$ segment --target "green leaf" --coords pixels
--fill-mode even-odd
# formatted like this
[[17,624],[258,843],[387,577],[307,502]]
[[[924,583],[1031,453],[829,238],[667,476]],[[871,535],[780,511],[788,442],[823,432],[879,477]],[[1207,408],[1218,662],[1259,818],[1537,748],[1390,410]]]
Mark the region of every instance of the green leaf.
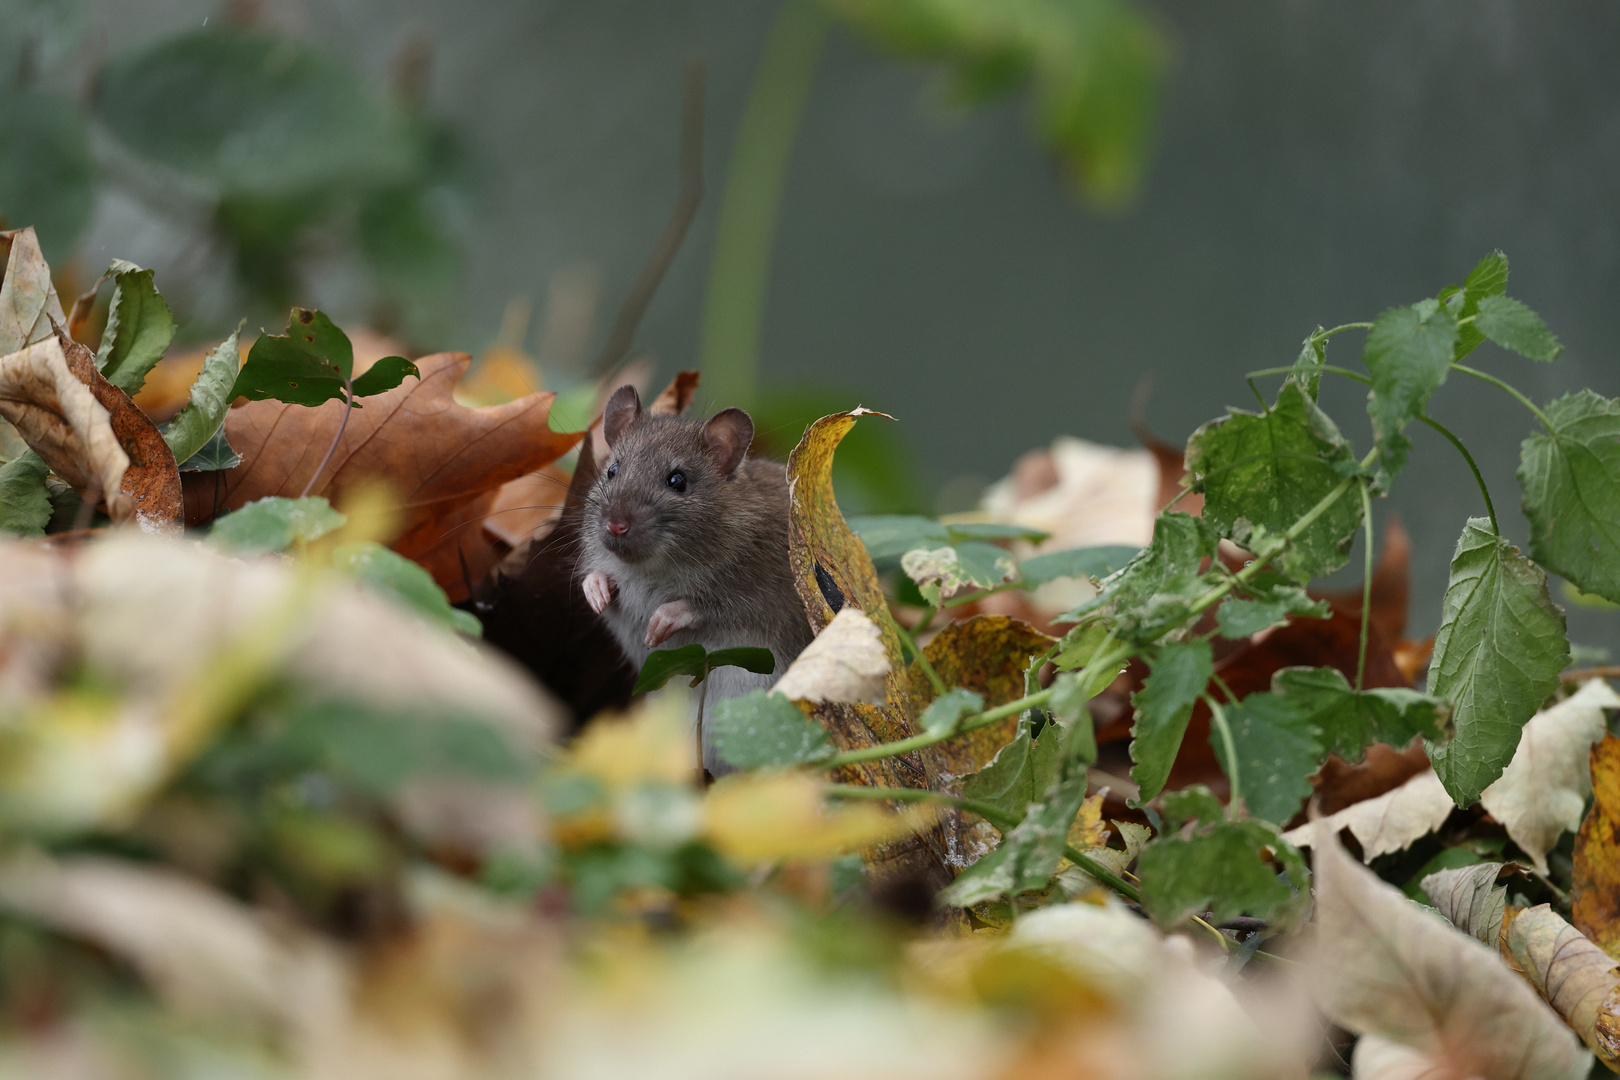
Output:
[[[1195,489],[1205,492],[1204,516],[1225,536],[1247,547],[1254,525],[1275,533],[1285,532],[1306,511],[1344,482],[1345,467],[1354,468],[1355,455],[1330,418],[1317,407],[1300,384],[1291,380],[1283,383],[1274,406],[1261,415],[1231,409],[1229,417],[1204,425],[1189,439],[1186,465],[1195,478]],[[1286,549],[1281,561],[1288,574],[1300,580],[1332,572],[1345,564],[1361,515],[1360,500],[1343,496]]]
[[1309,722],[1321,731],[1325,749],[1352,763],[1360,761],[1367,746],[1380,741],[1401,749],[1418,736],[1434,740],[1443,737],[1449,709],[1444,702],[1407,688],[1377,688],[1355,693],[1341,671],[1328,667],[1289,667],[1274,673],[1271,693],[1285,697],[1304,713]]
[[1228,816],[1225,808],[1206,785],[1196,784],[1185,789],[1164,793],[1161,803],[1165,834],[1175,833],[1190,822],[1197,822],[1207,826],[1225,822]]
[[[241,461],[223,440],[222,427],[231,400],[229,392],[236,380],[241,361],[239,350],[239,338],[242,327],[240,323],[237,330],[207,354],[201,370],[191,386],[187,404],[163,429],[165,439],[184,472],[206,468],[228,468]],[[237,459],[230,465],[190,465],[190,460],[216,437],[220,435],[222,447]],[[218,461],[224,457],[218,446],[207,461]]]
[[942,903],[968,907],[983,901],[1047,887],[1063,856],[1069,827],[1074,820],[1085,797],[1087,785],[1086,770],[1080,769],[1072,775],[1051,785],[1040,802],[1027,806],[1027,812],[1018,826],[1005,833],[997,849],[976,861],[939,895]]
[[1213,670],[1211,645],[1206,641],[1164,645],[1148,655],[1150,672],[1141,690],[1132,697],[1135,710],[1130,753],[1134,766],[1130,775],[1140,788],[1138,802],[1146,802],[1159,794],[1167,780],[1195,704],[1210,680]]
[[1536,313],[1520,301],[1504,296],[1490,296],[1480,300],[1476,322],[1478,329],[1494,343],[1536,361],[1549,362],[1556,360],[1564,349]]
[[154,44],[116,55],[99,71],[93,107],[108,131],[131,151],[230,192],[249,192],[261,197],[291,195],[331,186],[378,187],[397,183],[418,168],[421,150],[402,112],[363,86],[353,67],[292,37],[217,25],[194,33],[159,38]]
[[653,650],[644,663],[632,692],[638,694],[662,688],[670,678],[683,675],[691,677],[693,686],[702,681],[712,669],[724,666],[738,666],[759,674],[772,674],[775,669],[775,658],[769,649],[753,647],[736,647],[708,653],[701,644],[693,643],[676,649]]
[[950,536],[945,526],[934,519],[912,515],[880,515],[849,518],[848,525],[862,541],[874,563],[897,560],[907,552],[920,547],[936,547],[949,543]]
[[1102,579],[1118,571],[1137,555],[1141,548],[1125,545],[1106,545],[1069,549],[1031,557],[1023,561],[1018,567],[1022,587],[1032,590],[1059,578]]
[[731,765],[744,769],[765,768],[815,760],[830,754],[833,748],[825,730],[783,696],[760,689],[743,696],[716,702],[709,719],[709,728],[720,756]]
[[209,542],[233,554],[245,556],[284,551],[295,543],[308,543],[344,525],[347,517],[332,509],[325,497],[314,496],[298,499],[270,496],[255,501],[216,519],[209,534]]
[[420,371],[414,363],[401,356],[387,356],[379,359],[354,380],[353,387],[356,398],[370,396],[390,390],[400,385],[406,376],[420,377]]
[[[1284,927],[1299,921],[1309,901],[1303,858],[1273,827],[1263,822],[1251,820],[1210,824],[1188,836],[1162,835],[1142,849],[1137,866],[1143,907],[1159,926],[1169,929],[1206,910],[1216,924],[1243,915],[1257,916]],[[1279,876],[1274,868],[1279,864],[1286,870],[1286,878]]]
[[332,553],[333,567],[353,576],[367,587],[398,602],[432,622],[474,637],[482,636],[482,626],[475,615],[452,607],[445,593],[425,568],[380,544],[368,541],[339,545]]
[[[1505,293],[1509,274],[1508,260],[1500,250],[1483,258],[1468,275],[1462,288],[1443,291],[1440,298],[1460,321],[1477,314],[1480,302],[1489,296],[1499,296]],[[1478,327],[1477,321],[1469,323],[1460,322],[1454,353],[1455,361],[1460,362],[1485,340],[1485,336]]]
[[42,536],[53,512],[45,481],[50,469],[35,451],[28,450],[0,468],[0,531],[22,536]]
[[180,472],[193,472],[220,471],[233,468],[242,463],[243,457],[229,444],[223,424],[192,456],[180,462],[178,467]]
[[1017,572],[1012,557],[999,547],[978,541],[965,541],[952,546],[913,548],[902,556],[900,563],[902,570],[912,580],[929,603],[937,605],[947,596],[967,586],[989,588],[1001,584]]
[[1553,401],[1544,411],[1553,428],[1549,432],[1533,434],[1522,443],[1518,479],[1524,494],[1522,507],[1531,524],[1530,552],[1539,563],[1575,584],[1581,590],[1620,603],[1620,400],[1606,399],[1588,390]]
[[925,708],[918,722],[923,731],[933,733],[944,731],[953,731],[963,718],[983,711],[985,701],[981,695],[965,688],[957,687],[938,697]]
[[1401,469],[1410,444],[1400,432],[1422,413],[1430,396],[1444,381],[1453,359],[1458,336],[1457,318],[1432,299],[1413,305],[1388,311],[1380,316],[1367,336],[1363,359],[1373,378],[1368,408],[1380,452],[1380,465],[1386,481]]
[[[68,260],[92,211],[95,168],[91,152],[88,126],[69,97],[32,91],[18,92],[8,85],[0,115],[0,216],[15,227],[25,223],[36,228],[44,255],[53,262]],[[7,46],[17,56],[18,38],[10,37]],[[8,76],[14,84],[20,81],[17,75]],[[13,8],[7,18],[17,17]]]
[[97,365],[107,380],[132,397],[141,389],[148,373],[162,357],[175,332],[175,325],[171,311],[154,285],[154,271],[142,269],[130,263],[116,260],[109,269],[115,283],[110,303],[107,322],[96,358]]
[[1042,530],[1020,525],[988,522],[950,522],[944,523],[950,538],[953,542],[972,540],[1024,540],[1034,543],[1042,542],[1050,535]]
[[1216,622],[1221,636],[1234,640],[1240,640],[1274,626],[1283,625],[1292,616],[1327,618],[1331,612],[1325,602],[1312,600],[1302,587],[1290,586],[1273,589],[1263,599],[1252,599],[1229,596],[1216,611]]
[[1106,612],[1120,635],[1147,641],[1183,620],[1193,600],[1205,590],[1201,569],[1202,559],[1215,555],[1218,538],[1208,521],[1177,512],[1164,512],[1156,519],[1152,543],[1119,571],[1103,582],[1098,596],[1054,621],[1078,622],[1094,611]]
[[1430,758],[1448,793],[1459,806],[1471,806],[1483,789],[1499,777],[1519,744],[1521,729],[1559,685],[1559,673],[1570,663],[1563,613],[1551,602],[1544,573],[1510,544],[1491,532],[1488,520],[1476,518],[1466,524],[1453,557],[1430,671],[1429,694],[1452,702],[1453,737],[1429,747]]
[[[1302,343],[1301,351],[1293,365],[1288,378],[1300,386],[1313,402],[1317,400],[1321,378],[1326,361],[1325,351],[1326,345],[1325,341],[1316,339],[1314,333]],[[1323,328],[1319,326],[1316,332],[1321,332]]]
[[[1237,768],[1236,773],[1244,804],[1253,816],[1280,825],[1292,818],[1313,789],[1307,777],[1316,772],[1324,755],[1320,731],[1306,712],[1285,696],[1261,691],[1222,708],[1232,737]],[[1212,728],[1210,740],[1223,769],[1230,778],[1234,771],[1220,732]]]
[[961,573],[967,582],[980,588],[989,588],[1004,582],[1014,575],[1015,568],[1012,558],[1005,550],[992,544],[976,541],[965,541],[954,545]]
[[965,797],[994,805],[1012,816],[1021,818],[1031,804],[1038,802],[1044,797],[1049,786],[1060,777],[1063,765],[1061,736],[1055,729],[1040,740],[1032,740],[1028,720],[1020,720],[1017,737],[1001,748],[990,763],[964,780],[962,790]]

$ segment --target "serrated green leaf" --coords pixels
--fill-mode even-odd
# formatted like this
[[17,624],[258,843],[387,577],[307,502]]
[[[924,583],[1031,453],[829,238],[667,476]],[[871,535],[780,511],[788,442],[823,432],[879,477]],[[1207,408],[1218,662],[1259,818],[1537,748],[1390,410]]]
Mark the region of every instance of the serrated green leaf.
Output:
[[315,496],[298,499],[270,496],[255,501],[216,519],[209,534],[209,542],[233,554],[247,556],[283,551],[299,542],[308,543],[344,525],[347,517],[333,509],[324,497]]
[[1534,311],[1521,302],[1506,296],[1487,296],[1480,301],[1475,325],[1491,341],[1533,360],[1547,362],[1555,361],[1564,349]]
[[981,712],[984,707],[984,700],[981,695],[965,688],[957,687],[936,698],[923,712],[918,721],[923,731],[933,733],[953,730],[964,717]]
[[434,623],[474,637],[482,636],[482,626],[476,616],[452,607],[447,596],[424,567],[380,544],[368,541],[338,545],[331,554],[334,568],[353,576],[368,588],[398,602]]
[[[1292,366],[1288,378],[1301,387],[1313,402],[1317,400],[1321,378],[1326,361],[1325,353],[1326,341],[1315,339],[1314,334],[1303,341],[1300,353]],[[1321,332],[1322,328],[1318,326],[1317,332]]]
[[420,371],[414,363],[401,356],[387,356],[379,359],[353,381],[353,389],[356,397],[370,396],[390,390],[400,385],[406,376],[420,377]]
[[1413,690],[1402,688],[1377,688],[1355,693],[1341,671],[1327,667],[1294,667],[1278,670],[1272,678],[1272,693],[1292,701],[1321,732],[1325,749],[1352,763],[1360,761],[1367,746],[1377,741],[1404,748],[1416,736],[1432,739],[1442,738],[1448,711],[1443,702]]
[[1196,784],[1177,791],[1164,793],[1160,801],[1166,835],[1176,832],[1189,822],[1197,822],[1207,826],[1225,822],[1228,816],[1225,808],[1206,785]]
[[[1159,926],[1168,929],[1201,912],[1209,911],[1217,923],[1243,915],[1257,916],[1284,928],[1298,921],[1309,901],[1303,857],[1272,827],[1262,821],[1221,822],[1195,831],[1189,836],[1165,835],[1143,847],[1137,865],[1143,907]],[[1274,868],[1281,864],[1287,877],[1280,877]],[[1264,849],[1269,849],[1272,859],[1262,859]]]
[[1164,512],[1155,521],[1153,542],[1119,571],[1103,582],[1098,597],[1059,617],[1057,621],[1078,622],[1095,610],[1107,613],[1119,635],[1145,641],[1183,620],[1192,601],[1204,591],[1201,560],[1214,555],[1219,539],[1211,525],[1203,519],[1176,512]]
[[1141,690],[1132,697],[1135,710],[1130,753],[1134,766],[1130,775],[1140,788],[1139,801],[1144,802],[1158,795],[1167,780],[1187,727],[1193,708],[1209,681],[1213,671],[1211,646],[1206,640],[1166,645],[1152,651],[1148,656],[1150,672]]
[[1027,812],[1018,826],[1005,833],[997,849],[977,861],[940,894],[941,903],[964,906],[1047,887],[1062,858],[1070,825],[1074,820],[1085,797],[1087,783],[1085,770],[1081,769],[1047,788],[1042,802],[1027,806]]
[[907,552],[917,547],[934,547],[949,543],[949,533],[945,526],[934,519],[912,515],[880,515],[850,518],[848,525],[862,541],[874,563],[897,560]]
[[1606,399],[1588,390],[1555,400],[1544,410],[1553,430],[1533,434],[1522,443],[1518,479],[1523,491],[1523,509],[1531,524],[1530,552],[1539,563],[1575,584],[1581,590],[1620,604],[1620,400]]
[[1057,780],[1063,771],[1062,737],[1058,729],[1049,729],[1040,740],[1033,740],[1028,720],[1021,720],[1016,737],[1001,748],[988,765],[964,779],[962,789],[964,796],[996,806],[1012,816],[1021,818],[1030,805],[1043,799],[1049,786]]
[[154,272],[120,260],[110,268],[115,283],[106,324],[96,358],[97,365],[108,381],[131,396],[139,391],[152,367],[160,360],[173,337],[176,327],[171,311],[154,285]]
[[1564,617],[1549,596],[1545,574],[1509,543],[1491,532],[1488,520],[1476,518],[1466,524],[1454,554],[1430,671],[1429,694],[1452,702],[1453,735],[1445,741],[1428,746],[1437,775],[1459,807],[1473,804],[1483,789],[1500,776],[1518,746],[1522,728],[1559,685],[1559,673],[1570,663]]
[[[1448,302],[1448,307],[1460,321],[1477,314],[1479,303],[1487,297],[1505,294],[1509,273],[1508,260],[1501,251],[1496,251],[1482,259],[1466,278],[1464,284]],[[1455,360],[1459,362],[1475,350],[1485,339],[1476,322],[1459,323],[1458,335],[1454,351]],[[1444,291],[1440,298],[1443,302],[1449,299]]]
[[679,648],[652,651],[644,663],[632,692],[639,694],[662,688],[673,676],[689,676],[695,685],[703,680],[712,669],[724,666],[738,666],[760,674],[772,674],[775,667],[774,655],[768,649],[753,647],[728,648],[708,653],[700,643],[693,643]]
[[1066,577],[1084,579],[1091,578],[1102,579],[1118,571],[1137,555],[1141,548],[1124,545],[1106,545],[1070,549],[1034,556],[1023,561],[1018,568],[1021,585],[1027,589],[1035,589],[1051,581]]
[[1367,336],[1363,359],[1373,379],[1368,407],[1380,453],[1380,465],[1386,481],[1401,469],[1410,445],[1401,433],[1405,426],[1422,414],[1428,400],[1444,381],[1453,359],[1459,331],[1456,317],[1431,299],[1406,307],[1393,309],[1380,316]]
[[1239,640],[1274,626],[1285,624],[1290,617],[1327,618],[1331,611],[1326,602],[1313,600],[1304,588],[1285,581],[1280,581],[1259,589],[1253,581],[1246,587],[1253,595],[1249,597],[1229,596],[1216,611],[1216,621],[1220,634],[1228,639]]
[[708,734],[712,736],[720,756],[731,765],[745,769],[767,768],[814,760],[829,755],[833,749],[825,730],[809,718],[784,696],[761,689],[740,697],[716,702],[709,718]]
[[179,472],[195,472],[218,471],[234,468],[242,462],[243,458],[230,444],[222,424],[207,441],[192,455],[179,463]]
[[0,468],[0,531],[21,536],[42,536],[53,512],[45,481],[50,469],[34,451],[28,450]]
[[1015,564],[1010,554],[995,545],[978,541],[964,541],[954,545],[960,570],[967,582],[980,588],[989,588],[1004,582],[1015,573]]
[[[1237,703],[1222,707],[1231,736],[1236,760],[1236,774],[1244,805],[1253,816],[1280,826],[1293,817],[1313,789],[1307,777],[1316,772],[1324,755],[1320,731],[1306,712],[1288,698],[1277,694],[1264,692],[1251,694]],[[1233,775],[1233,765],[1220,732],[1212,728],[1210,739],[1218,760],[1230,779]]]
[[[191,459],[221,433],[230,402],[229,391],[234,384],[240,367],[239,338],[242,327],[239,323],[238,329],[207,354],[201,370],[191,386],[187,404],[163,429],[163,435],[183,471],[226,468],[235,465],[203,464],[191,465]],[[208,461],[219,461],[223,456],[217,446]],[[228,442],[222,448],[229,451]]]

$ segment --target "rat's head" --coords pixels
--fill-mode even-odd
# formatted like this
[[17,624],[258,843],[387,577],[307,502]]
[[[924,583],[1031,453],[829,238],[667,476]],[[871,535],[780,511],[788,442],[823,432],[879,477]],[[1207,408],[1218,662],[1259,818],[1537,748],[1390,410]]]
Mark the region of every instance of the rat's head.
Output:
[[610,454],[591,490],[586,519],[587,542],[598,544],[626,563],[653,567],[671,556],[701,558],[706,539],[724,529],[731,484],[753,438],[753,424],[747,413],[733,407],[722,411],[706,423],[644,412],[634,387],[626,385],[615,391],[604,410],[604,433]]

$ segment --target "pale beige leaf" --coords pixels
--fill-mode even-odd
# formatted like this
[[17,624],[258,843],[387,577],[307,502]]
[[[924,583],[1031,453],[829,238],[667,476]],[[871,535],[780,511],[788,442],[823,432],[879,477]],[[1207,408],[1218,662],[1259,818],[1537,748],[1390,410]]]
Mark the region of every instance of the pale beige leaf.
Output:
[[15,427],[25,442],[64,480],[82,494],[117,495],[130,462],[113,429],[109,412],[97,399],[90,388],[72,373],[60,342],[54,335],[0,357],[0,414]]
[[885,701],[888,660],[878,628],[863,612],[851,605],[841,610],[801,653],[774,686],[774,690],[793,700],[820,702],[881,704]]
[[1416,905],[1353,860],[1322,821],[1315,846],[1316,931],[1313,955],[1308,966],[1317,1002],[1329,1019],[1354,1033],[1382,1037],[1443,1062],[1459,1076],[1478,1076],[1501,1080],[1579,1080],[1587,1075],[1591,1060],[1572,1033],[1495,952]]
[[1611,1050],[1595,1032],[1599,1011],[1620,983],[1620,972],[1616,972],[1616,961],[1545,904],[1519,911],[1508,929],[1508,947],[1528,979],[1569,1025],[1612,1069],[1618,1064]]
[[1352,1055],[1352,1080],[1459,1080],[1445,1063],[1432,1059],[1428,1055],[1395,1042],[1368,1035],[1358,1040]]
[[1443,870],[1422,878],[1421,887],[1437,909],[1450,920],[1454,926],[1494,949],[1499,939],[1505,908],[1506,886],[1496,886],[1496,880],[1503,863],[1483,863],[1472,866]]
[[738,773],[722,778],[710,788],[703,806],[703,828],[712,846],[740,864],[751,865],[767,859],[797,858],[823,859],[913,834],[937,821],[937,808],[913,803],[897,814],[871,803],[826,803],[824,784],[806,773],[771,773]]
[[0,356],[12,353],[53,336],[52,319],[65,327],[66,318],[32,227],[0,233],[0,257],[5,263],[4,281],[0,286]]
[[1591,745],[1601,739],[1606,729],[1605,709],[1620,708],[1620,697],[1604,680],[1589,680],[1570,698],[1538,713],[1524,726],[1516,753],[1501,777],[1484,790],[1480,798],[1481,805],[1505,827],[1511,839],[1530,856],[1538,872],[1547,873],[1546,855],[1557,843],[1564,832],[1579,829],[1586,801],[1592,793],[1588,756]]
[[[1433,770],[1425,770],[1398,787],[1382,795],[1359,802],[1320,820],[1329,835],[1336,836],[1340,830],[1348,828],[1362,847],[1364,861],[1404,849],[1441,826],[1455,807]],[[1316,837],[1313,825],[1308,824],[1285,833],[1285,839],[1300,847],[1312,846]]]

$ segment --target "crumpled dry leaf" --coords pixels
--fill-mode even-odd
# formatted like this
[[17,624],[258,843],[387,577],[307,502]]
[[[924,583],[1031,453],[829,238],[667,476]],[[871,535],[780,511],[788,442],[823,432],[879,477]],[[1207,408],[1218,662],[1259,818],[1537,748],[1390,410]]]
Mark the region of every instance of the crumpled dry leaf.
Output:
[[814,702],[883,704],[889,663],[878,627],[859,609],[847,607],[838,612],[792,663],[772,689],[790,699]]
[[1576,837],[1573,853],[1574,868],[1571,889],[1572,921],[1579,930],[1611,955],[1620,954],[1620,738],[1606,734],[1589,751],[1593,803]]
[[1339,812],[1285,833],[1284,838],[1298,847],[1313,846],[1318,835],[1336,836],[1341,829],[1349,829],[1363,848],[1363,860],[1369,862],[1378,856],[1402,850],[1440,827],[1455,807],[1435,773],[1430,768],[1383,795],[1354,804]]
[[1620,708],[1620,696],[1603,680],[1590,680],[1566,700],[1538,713],[1525,724],[1516,753],[1501,777],[1483,791],[1480,804],[1505,827],[1511,839],[1530,856],[1538,872],[1547,873],[1546,855],[1566,831],[1579,829],[1586,799],[1592,791],[1588,752],[1591,745],[1602,738],[1606,730],[1605,709]]
[[1151,541],[1160,483],[1160,467],[1152,451],[1119,449],[1064,435],[1055,440],[1049,450],[1026,453],[1017,463],[1012,474],[988,488],[981,504],[992,520],[1027,527],[1051,534],[1046,550],[1113,544],[1147,545]]
[[1620,972],[1616,972],[1616,960],[1586,938],[1545,904],[1519,911],[1508,928],[1508,947],[1527,979],[1586,1044],[1611,1070],[1620,1071],[1620,1035]]
[[1357,1034],[1377,1036],[1425,1054],[1448,1075],[1513,1080],[1580,1080],[1587,1075],[1591,1061],[1571,1032],[1495,952],[1410,903],[1403,894],[1352,860],[1323,821],[1316,824],[1320,831],[1315,845],[1316,939],[1309,972],[1318,1004],[1330,1020]]
[[[545,466],[574,446],[583,434],[552,432],[546,422],[554,393],[537,394],[502,405],[473,409],[455,403],[452,390],[471,361],[465,353],[440,353],[418,360],[421,378],[363,400],[351,415],[332,459],[312,491],[342,505],[345,492],[381,481],[391,485],[404,510],[403,531],[392,548],[426,566],[454,600],[466,594],[466,579],[458,552],[478,553],[485,563],[467,566],[466,576],[481,578],[493,561],[493,551],[477,547],[478,525],[457,528],[456,515],[503,484]],[[313,409],[264,399],[232,407],[225,423],[226,436],[245,461],[235,469],[186,477],[186,517],[191,525],[268,495],[298,496],[327,450],[343,417],[344,403],[335,400]]]
[[132,508],[127,497],[119,494],[129,459],[112,427],[108,411],[70,368],[61,345],[54,335],[0,358],[0,416],[15,426],[25,441],[59,476],[81,494],[105,494],[114,520],[127,519]]
[[[18,765],[0,789],[14,818],[56,827],[127,821],[150,794],[187,761],[266,679],[280,675],[309,690],[388,708],[433,708],[478,717],[497,727],[517,752],[540,753],[559,726],[557,708],[506,660],[409,615],[344,578],[319,579],[276,558],[243,562],[194,542],[130,533],[102,538],[75,550],[45,549],[23,543],[0,544],[0,697],[13,710],[11,752]],[[117,689],[117,694],[55,694],[54,674],[69,657]]]
[[1498,886],[1496,882],[1504,863],[1481,863],[1471,866],[1442,870],[1423,878],[1420,885],[1433,904],[1454,926],[1490,947],[1495,948],[1499,945],[1506,904],[1506,886]]
[[0,232],[0,260],[5,261],[4,280],[0,285],[0,357],[54,336],[52,320],[59,325],[67,324],[63,310],[33,228]]
[[737,773],[722,778],[710,788],[704,801],[704,830],[714,847],[745,867],[771,858],[826,859],[841,853],[893,841],[933,824],[937,815],[933,806],[911,805],[896,814],[869,803],[824,806],[824,784],[804,773]]

